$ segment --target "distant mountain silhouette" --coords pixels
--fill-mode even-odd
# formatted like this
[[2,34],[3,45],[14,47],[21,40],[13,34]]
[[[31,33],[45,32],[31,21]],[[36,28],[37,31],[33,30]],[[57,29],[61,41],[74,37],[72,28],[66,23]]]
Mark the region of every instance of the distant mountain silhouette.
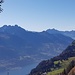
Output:
[[45,31],[51,34],[61,34],[61,31],[57,30],[53,28],[54,29],[48,29]]
[[[10,67],[11,69],[13,65],[13,67],[18,66],[25,66],[25,65],[33,63],[37,61],[37,62],[43,60],[43,59],[47,59],[59,54],[60,53],[73,41],[73,39],[69,37],[62,34],[51,34],[45,31],[41,32],[34,32],[28,31],[22,28],[17,25],[13,26],[9,25],[10,26],[5,25],[4,26],[0,28],[0,62],[1,64],[5,64],[5,65],[4,68],[8,69]],[[10,64],[6,65],[8,63]]]
[[54,29],[49,29],[45,31],[49,32],[47,33],[54,34],[61,34],[71,37],[73,39],[75,39],[75,31],[74,30],[70,31],[61,31]]

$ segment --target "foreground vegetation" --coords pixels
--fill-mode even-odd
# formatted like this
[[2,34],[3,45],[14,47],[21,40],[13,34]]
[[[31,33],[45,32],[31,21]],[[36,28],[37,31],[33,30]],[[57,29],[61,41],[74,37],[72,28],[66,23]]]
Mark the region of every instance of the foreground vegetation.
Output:
[[[36,68],[31,71],[30,75],[41,75],[45,73],[45,75],[64,75],[68,75],[68,74],[72,68],[74,68],[73,71],[75,68],[74,69],[75,63],[75,41],[73,41],[72,44],[71,44],[59,55],[50,59],[51,60],[46,60],[39,63],[39,64]],[[46,73],[47,73],[48,74],[46,74]],[[73,75],[73,74],[72,73],[72,75]],[[74,73],[74,75],[75,75],[75,74]]]
[[55,65],[59,63],[60,67],[58,68],[52,68],[52,71],[47,73],[47,75],[58,75],[62,73],[66,68],[67,70],[67,68],[73,59],[74,61],[75,59],[75,57],[72,57],[68,58],[68,60],[64,60],[60,61],[59,59],[59,61],[55,61],[54,63]]

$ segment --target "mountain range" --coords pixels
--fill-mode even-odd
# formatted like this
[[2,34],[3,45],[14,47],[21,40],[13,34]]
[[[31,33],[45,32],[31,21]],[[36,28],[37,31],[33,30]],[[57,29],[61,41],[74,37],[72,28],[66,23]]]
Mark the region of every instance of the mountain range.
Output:
[[74,30],[70,31],[60,31],[53,28],[54,29],[47,29],[46,31],[51,34],[62,34],[66,36],[71,37],[73,39],[75,39],[75,34],[74,36],[75,32]]
[[[71,33],[72,36],[69,35],[71,34],[67,33],[63,32],[66,34],[58,33],[56,32],[62,32],[54,29],[55,30],[49,30],[40,32],[36,32],[28,31],[24,29],[17,25],[13,26],[9,25],[5,25],[2,27],[0,27],[0,71],[3,70],[8,70],[15,67],[22,67],[26,65],[41,61],[41,60],[48,59],[52,58],[52,57],[57,55],[61,53],[74,39],[74,35],[72,34]],[[53,33],[51,32],[54,31]]]

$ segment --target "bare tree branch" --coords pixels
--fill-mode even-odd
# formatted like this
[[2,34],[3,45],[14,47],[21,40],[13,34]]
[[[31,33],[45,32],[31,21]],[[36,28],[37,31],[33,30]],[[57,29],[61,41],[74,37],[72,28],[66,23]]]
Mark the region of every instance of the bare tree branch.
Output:
[[0,14],[3,10],[1,7],[1,6],[4,1],[2,0],[0,0]]

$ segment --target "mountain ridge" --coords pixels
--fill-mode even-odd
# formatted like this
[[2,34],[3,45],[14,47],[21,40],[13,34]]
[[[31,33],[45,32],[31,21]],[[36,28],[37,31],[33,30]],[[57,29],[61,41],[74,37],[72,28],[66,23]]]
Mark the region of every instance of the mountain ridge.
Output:
[[[0,66],[1,68],[1,65],[6,65],[4,67],[5,69],[12,68],[12,66],[15,67],[19,67],[17,66],[21,67],[25,66],[25,65],[41,61],[42,60],[47,59],[59,54],[59,53],[63,51],[63,49],[67,47],[67,45],[71,43],[72,40],[73,42],[73,39],[64,35],[60,34],[56,35],[58,34],[49,34],[49,33],[45,31],[41,32],[33,32],[27,31],[24,29],[16,25],[14,26],[8,25],[10,26],[4,25],[6,26],[0,27],[0,54],[1,52],[0,56],[1,60],[0,61],[1,61]],[[6,60],[9,64],[7,65],[4,64],[6,64],[5,62]],[[3,60],[4,62],[4,63],[2,62]],[[12,58],[13,60],[11,60]],[[13,63],[11,62],[13,61]],[[11,66],[10,64],[11,63]]]
[[75,35],[75,30],[67,31],[59,31],[59,30],[52,28],[54,29],[48,29],[45,31],[51,34],[62,34],[66,36],[70,37],[75,40],[75,36],[74,33]]

